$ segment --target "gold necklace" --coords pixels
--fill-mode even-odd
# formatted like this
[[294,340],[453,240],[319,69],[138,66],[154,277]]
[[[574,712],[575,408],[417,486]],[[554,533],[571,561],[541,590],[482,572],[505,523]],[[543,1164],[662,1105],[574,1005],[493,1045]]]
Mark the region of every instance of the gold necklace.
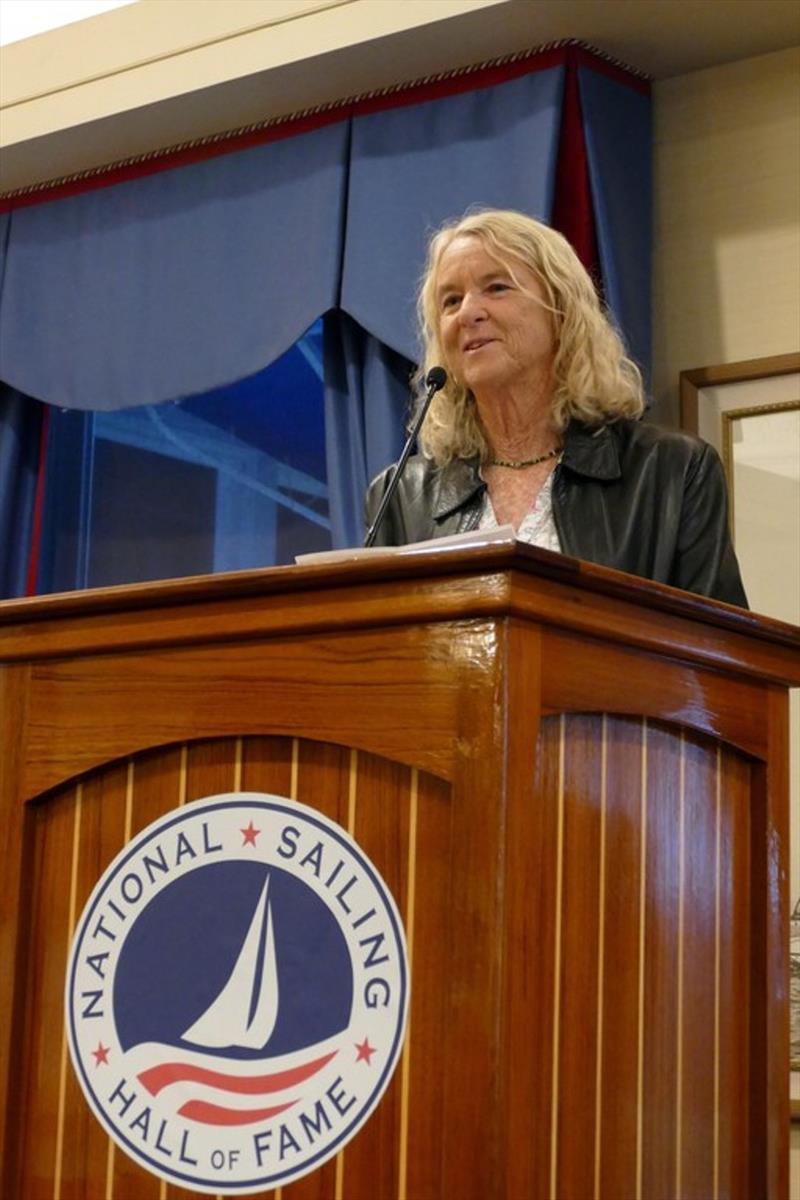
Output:
[[493,459],[488,460],[488,465],[509,468],[516,470],[534,466],[555,457],[561,453],[561,447],[557,446],[536,458],[524,460],[519,460]]

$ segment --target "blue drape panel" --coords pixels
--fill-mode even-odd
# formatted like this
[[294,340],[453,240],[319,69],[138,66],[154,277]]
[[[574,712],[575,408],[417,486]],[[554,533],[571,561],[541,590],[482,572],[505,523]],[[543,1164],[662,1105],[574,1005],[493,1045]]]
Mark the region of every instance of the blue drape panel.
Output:
[[[0,221],[0,249],[8,230],[5,275],[0,254],[0,379],[26,393],[63,407],[100,411],[162,402],[211,390],[256,373],[278,357],[324,311],[328,481],[334,545],[360,542],[362,495],[367,480],[396,456],[402,443],[409,362],[417,357],[414,299],[429,232],[473,204],[517,208],[547,220],[552,213],[565,67],[534,68],[530,73],[490,86],[355,117],[301,135],[54,202],[19,209]],[[609,305],[640,365],[649,365],[649,279],[651,203],[649,98],[621,81],[582,65],[579,80],[603,280]]]
[[11,213],[0,213],[0,312],[2,308],[2,299],[4,272],[10,228]]
[[41,404],[0,383],[0,599],[24,595],[29,560],[43,412]]
[[332,546],[338,548],[359,544],[362,539],[364,494],[368,481],[382,468],[399,457],[404,439],[403,428],[409,405],[409,379],[413,364],[367,333],[344,312],[329,312],[324,319],[325,409],[328,486],[330,501]]
[[545,220],[551,215],[564,68],[555,66],[496,86],[353,119],[341,305],[370,334],[410,360],[417,357],[414,300],[429,234],[447,219],[460,216],[469,205],[517,208]]
[[[337,304],[373,336],[409,359],[417,355],[413,302],[429,231],[473,204],[519,208],[547,220],[551,213],[565,68],[556,66],[488,87],[346,120],[303,135],[12,213],[0,307],[0,378],[22,391],[60,406],[102,410],[161,402],[219,387],[255,373],[281,354],[321,313]],[[579,74],[601,260],[609,302],[639,361],[649,358],[648,273],[651,204],[649,97],[585,66]]]
[[27,393],[64,407],[101,410],[156,403],[208,390],[254,373],[283,353],[320,314],[336,302],[339,281],[348,128],[344,122],[232,155],[13,212],[0,314],[0,378]]
[[578,73],[599,254],[606,300],[626,340],[631,354],[648,380],[651,360],[651,308],[652,198],[651,97],[591,69],[580,69]]

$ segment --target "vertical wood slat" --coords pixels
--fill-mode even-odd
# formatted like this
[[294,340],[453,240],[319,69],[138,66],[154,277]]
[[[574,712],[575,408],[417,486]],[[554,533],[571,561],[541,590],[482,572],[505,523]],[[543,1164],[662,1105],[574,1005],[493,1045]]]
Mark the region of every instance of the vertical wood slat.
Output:
[[712,1107],[713,1113],[713,1200],[719,1200],[719,1122],[720,1084],[720,1009],[721,995],[720,991],[721,931],[721,748],[717,746],[715,766],[714,811],[714,1000],[713,1070],[714,1090]]
[[[274,789],[277,794],[288,794],[300,802],[314,808],[346,829],[354,801],[351,754],[350,750],[344,747],[329,745],[313,745],[295,741],[290,743],[287,764],[289,770],[284,793]],[[333,1200],[337,1191],[338,1180],[343,1179],[348,1165],[337,1156],[323,1164],[317,1171],[282,1188],[282,1200]],[[263,775],[259,781],[259,789],[267,791]]]
[[604,1016],[601,1109],[602,1142],[606,1150],[600,1167],[600,1196],[636,1196],[636,1112],[639,951],[640,854],[641,770],[641,729],[638,721],[608,720],[607,803],[607,857],[613,869],[605,899],[606,929],[603,1002]]
[[[764,885],[761,910],[757,916],[761,929],[760,945],[754,941],[754,972],[763,1006],[765,1066],[763,1123],[766,1127],[764,1151],[764,1173],[766,1190],[777,1196],[788,1195],[790,1109],[786,1047],[790,1036],[789,989],[786,949],[789,939],[789,872],[782,849],[789,843],[789,712],[785,697],[775,688],[770,688],[766,698],[770,735],[766,765],[753,772],[753,802],[763,810],[763,824],[754,826],[754,838],[760,836],[764,852],[761,858]],[[769,980],[776,981],[772,987],[767,986]]]
[[[126,770],[125,793],[125,805],[123,846],[129,842],[133,832],[134,768],[133,761],[129,759]],[[114,1200],[115,1192],[115,1173],[116,1145],[113,1140],[109,1137],[107,1149],[105,1195],[105,1200]],[[152,1182],[147,1180],[147,1194],[152,1194],[154,1190]],[[137,1174],[137,1182],[142,1183]],[[119,1173],[124,1174],[124,1163],[123,1170]]]
[[[405,912],[405,924],[409,978],[413,980],[413,971],[415,924],[418,797],[419,773],[417,769],[412,769],[410,782],[407,875],[407,890]],[[408,1015],[405,1040],[400,1063],[400,1125],[398,1143],[398,1179],[397,1194],[398,1200],[406,1200],[408,1171],[408,1133],[410,1082],[411,1016],[410,1011]]]
[[[416,815],[417,820],[413,941],[414,975],[411,981],[411,1002],[407,1051],[408,1089],[408,1140],[405,1165],[406,1200],[431,1200],[444,1194],[442,1140],[444,1101],[442,1082],[446,1065],[444,1058],[450,994],[445,986],[423,986],[421,981],[439,980],[443,985],[448,969],[449,933],[454,916],[448,882],[452,868],[454,811],[448,784],[420,773],[417,780]],[[405,907],[408,912],[410,898],[406,894]]]
[[752,1195],[749,1178],[752,1114],[750,1104],[742,1101],[752,1094],[752,1073],[747,1032],[750,1021],[751,968],[749,939],[731,932],[749,930],[752,907],[752,860],[753,850],[750,816],[753,764],[741,757],[723,754],[721,759],[720,904],[725,934],[720,941],[720,988],[719,1113],[720,1166],[719,1195],[746,1200]]
[[[751,829],[749,825],[750,764],[737,752],[667,726],[630,719],[572,716],[543,721],[536,796],[557,811],[561,724],[565,719],[569,749],[564,766],[564,843],[551,839],[551,885],[556,895],[556,859],[563,854],[563,941],[561,955],[561,1026],[559,1042],[558,1175],[541,1190],[565,1200],[616,1195],[705,1200],[747,1195],[748,1062],[746,940],[740,934],[748,922]],[[586,977],[595,971],[599,994],[595,1010],[579,1011],[571,997],[591,995]],[[591,910],[602,881],[602,913]]]
[[75,797],[73,788],[51,804],[35,812],[30,921],[32,928],[46,930],[46,937],[28,937],[27,982],[22,1036],[24,1046],[20,1092],[16,1100],[21,1111],[16,1134],[20,1141],[21,1186],[32,1200],[51,1200],[56,1170],[69,1179],[69,1165],[63,1162],[64,1135],[58,1133],[59,1073],[63,1029],[57,998],[59,980],[63,984],[68,936],[68,898],[70,894]]
[[686,738],[685,845],[683,1029],[683,1090],[680,1102],[683,1116],[683,1133],[681,1149],[681,1194],[690,1199],[704,1200],[713,1195],[714,1095],[714,1052],[715,878],[709,868],[715,860],[715,812],[713,803],[707,801],[715,795],[716,754]]
[[[407,861],[409,817],[410,769],[359,754],[357,787],[348,797],[348,820],[353,822],[352,835],[369,858],[378,865],[385,883],[393,895],[401,915],[407,908]],[[355,1139],[348,1143],[344,1151],[344,1197],[351,1191],[350,1180],[372,1179],[375,1196],[385,1196],[388,1200],[397,1195],[399,1166],[397,1153],[401,1120],[401,1074],[396,1069],[378,1109]],[[363,1062],[360,1067],[370,1069]]]
[[645,1035],[644,1006],[645,984],[647,967],[645,934],[646,930],[647,862],[648,786],[647,740],[648,724],[646,717],[641,724],[641,753],[639,857],[640,877],[638,914],[639,928],[638,951],[638,967],[637,1056],[636,1129],[636,1200],[642,1200],[643,1133],[644,1039]]
[[563,714],[559,720],[558,739],[558,760],[556,810],[557,816],[555,854],[555,873],[553,979],[553,1002],[552,1057],[550,1119],[550,1182],[549,1191],[551,1200],[557,1200],[559,1109],[561,1010],[563,908],[564,846],[564,799],[565,719]]
[[683,1070],[684,1041],[683,1014],[685,959],[685,900],[686,792],[686,761],[684,741],[681,737],[679,788],[678,863],[678,935],[676,985],[676,1039],[675,1043],[676,1077],[674,1102],[675,1120],[675,1161],[674,1165],[675,1183],[675,1194],[680,1196],[683,1184],[682,1167],[683,1138],[682,1101],[684,1093]]
[[[53,1196],[57,1199],[61,1194],[62,1165],[64,1137],[65,1103],[68,1052],[66,1030],[62,1028],[62,1041],[59,1059],[59,1081],[56,1132],[55,1162],[53,1173]],[[71,938],[75,927],[78,859],[82,803],[82,787],[80,783],[76,786],[73,808],[73,821],[72,850],[70,862],[70,874],[67,937]]]
[[598,870],[596,897],[597,901],[597,977],[595,1022],[596,1026],[595,1043],[594,1133],[593,1200],[600,1200],[600,1185],[602,1154],[601,1122],[602,1110],[600,1100],[602,1093],[603,1032],[604,1012],[603,1002],[604,990],[605,924],[606,868],[607,757],[608,745],[607,716],[603,713],[601,728],[600,796]]
[[681,766],[680,737],[665,729],[651,723],[648,732],[648,837],[646,870],[649,885],[645,902],[646,952],[648,966],[644,1002],[644,1027],[647,1032],[643,1057],[646,1086],[643,1119],[642,1171],[644,1192],[655,1196],[676,1197],[675,1151],[677,1110],[676,1103],[679,1039],[678,1034],[678,1002],[680,898],[681,812]]
[[[129,760],[107,772],[109,789],[101,776],[93,776],[84,783],[86,817],[91,803],[91,820],[102,829],[107,820],[110,825],[108,839],[97,839],[88,822],[85,823],[80,854],[83,899],[79,907],[83,906],[108,860],[121,850],[133,833],[134,811],[134,792],[136,788],[136,769]],[[125,1193],[119,1182],[119,1174],[124,1175],[126,1163],[120,1162],[114,1143],[91,1116],[89,1134],[94,1156],[94,1177],[101,1178],[103,1190],[96,1193],[106,1200],[116,1200]],[[130,1190],[137,1187],[144,1200],[155,1200],[158,1193],[158,1182],[149,1177],[135,1164],[131,1164],[133,1171]],[[72,1110],[84,1111],[85,1103],[71,1068],[70,1081],[73,1098]],[[78,1158],[74,1175],[77,1196],[90,1196],[91,1189],[84,1177],[84,1191],[78,1187],[82,1178]],[[101,840],[95,854],[89,858],[93,840]]]
[[[101,871],[123,845],[127,767],[123,764],[82,782],[80,808],[80,841],[75,859],[70,852],[67,830],[74,828],[77,789],[65,789],[34,809],[34,868],[31,893],[37,901],[31,911],[28,933],[31,951],[24,991],[29,1008],[30,1031],[25,1036],[27,1060],[23,1076],[35,1094],[22,1093],[19,1127],[25,1145],[20,1187],[25,1200],[54,1195],[56,1112],[50,1110],[49,1096],[54,1076],[51,1063],[58,1060],[53,1039],[61,1039],[63,1028],[63,992],[68,943],[71,938],[64,897],[69,896],[74,862],[75,912],[81,911]],[[86,1106],[70,1067],[66,1072],[59,1196],[63,1199],[104,1196],[107,1153],[107,1137]],[[52,1169],[49,1186],[44,1186],[44,1177],[35,1173]],[[49,1114],[43,1131],[37,1127],[42,1113]],[[86,1185],[87,1170],[91,1172],[94,1186]]]
[[[565,739],[566,717],[559,720],[559,761],[563,760],[559,807],[564,810],[560,853],[555,856],[563,861],[563,908],[561,920],[564,964],[571,964],[568,980],[562,970],[561,1021],[565,1033],[560,1055],[560,1083],[569,1106],[561,1108],[561,1121],[574,1122],[585,1130],[587,1144],[592,1145],[598,1135],[596,1094],[598,1037],[603,1033],[597,1007],[585,1004],[588,997],[598,994],[598,977],[602,978],[602,957],[600,953],[602,897],[600,890],[602,854],[601,846],[603,739],[596,737],[596,722],[590,718],[570,718],[570,737]],[[596,1190],[593,1156],[570,1154],[568,1145],[562,1144],[557,1175],[550,1178],[550,1195],[561,1191],[590,1198]],[[577,790],[590,797],[584,805],[566,802],[566,793]]]

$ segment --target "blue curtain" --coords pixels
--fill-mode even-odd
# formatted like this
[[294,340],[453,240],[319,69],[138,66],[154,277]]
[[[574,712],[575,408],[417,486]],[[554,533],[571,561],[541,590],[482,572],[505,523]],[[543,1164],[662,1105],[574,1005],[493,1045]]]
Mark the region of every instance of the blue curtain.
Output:
[[330,506],[332,546],[338,548],[360,544],[362,539],[364,494],[369,480],[381,469],[399,457],[403,443],[403,428],[409,408],[409,381],[414,365],[368,333],[343,312],[330,312],[324,319],[325,408],[328,489],[332,501]]
[[179,402],[93,413],[74,409],[50,410],[45,497],[41,527],[37,591],[49,592],[290,563],[298,553],[331,548],[327,494],[321,320],[279,360],[247,380]]
[[207,391],[253,374],[284,353],[323,312],[336,303],[340,269],[348,129],[341,123],[253,149],[12,213],[0,318],[0,378],[22,391],[59,406],[99,411],[158,403]]
[[7,213],[0,213],[0,306],[2,298],[5,267],[10,230],[11,215],[8,211]]
[[650,96],[620,84],[598,72],[583,68],[578,74],[599,255],[606,300],[647,383],[651,360],[651,326],[650,291],[652,232],[651,109]]
[[43,410],[41,405],[11,388],[0,384],[0,597],[24,596],[31,549],[31,536],[38,469]]
[[417,358],[414,300],[429,234],[446,220],[462,215],[469,205],[516,208],[546,221],[550,216],[554,186],[564,68],[559,66],[491,87],[354,119],[340,306],[373,336],[411,360]]
[[368,480],[400,454],[409,398],[408,380],[419,352],[414,301],[430,231],[474,205],[519,208],[547,220],[552,206],[564,70],[559,67],[529,75],[502,85],[356,118],[353,123],[340,313],[325,318],[326,420],[333,546],[359,545],[363,537],[363,497]]
[[[0,379],[22,392],[58,406],[98,412],[159,403],[231,384],[264,368],[288,348],[315,319],[325,313],[326,448],[333,545],[360,543],[362,491],[369,477],[395,457],[402,442],[410,365],[417,356],[413,301],[429,231],[474,204],[519,208],[547,220],[552,210],[565,67],[550,56],[543,70],[532,57],[529,73],[433,99],[355,116],[301,135],[54,202],[16,209],[0,226],[0,246],[8,242],[0,267]],[[587,65],[583,52],[580,83],[604,285],[612,309],[638,360],[646,369],[649,359],[650,163],[649,98]]]

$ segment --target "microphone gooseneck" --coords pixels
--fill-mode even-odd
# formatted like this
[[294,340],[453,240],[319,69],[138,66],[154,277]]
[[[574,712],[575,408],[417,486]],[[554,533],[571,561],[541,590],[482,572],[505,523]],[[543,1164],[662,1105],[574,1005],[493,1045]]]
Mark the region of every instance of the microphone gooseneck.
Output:
[[367,533],[364,543],[366,549],[373,545],[382,520],[401,478],[408,458],[427,414],[430,404],[435,393],[443,388],[447,380],[447,372],[440,366],[434,366],[428,372],[425,379],[427,393],[404,447],[389,485],[379,507],[374,520]]

